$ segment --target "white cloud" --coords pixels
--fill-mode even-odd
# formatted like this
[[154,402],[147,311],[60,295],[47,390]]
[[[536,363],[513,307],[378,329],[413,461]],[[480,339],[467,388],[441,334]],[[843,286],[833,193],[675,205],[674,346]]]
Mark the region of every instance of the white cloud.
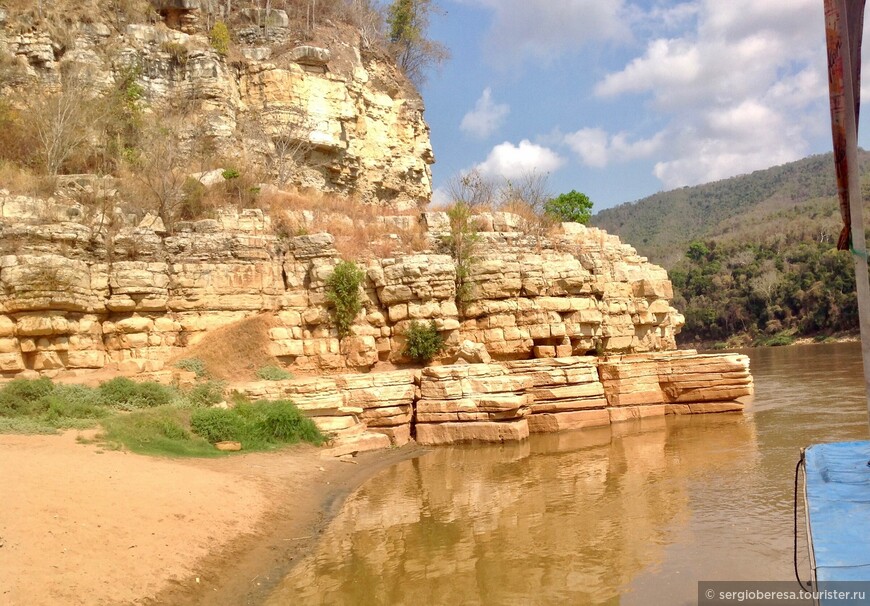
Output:
[[461,122],[460,127],[462,131],[480,139],[485,139],[499,129],[506,119],[511,110],[508,104],[493,103],[491,90],[488,86],[477,101],[473,110],[466,113]]
[[602,168],[606,166],[609,161],[608,146],[608,135],[606,131],[596,128],[585,128],[565,136],[565,142],[579,157],[582,163],[588,166]]
[[790,123],[788,118],[757,100],[748,100],[735,107],[710,111],[690,129],[674,132],[673,143],[681,152],[672,158],[655,164],[654,173],[666,187],[671,188],[717,180],[782,163],[793,161],[803,156],[807,145],[800,127]]
[[487,56],[491,63],[502,67],[521,62],[526,59],[548,62],[560,54],[577,50],[588,44],[604,41],[626,41],[632,39],[624,0],[463,0],[467,3],[486,7],[495,12],[493,23],[485,41]]
[[597,96],[613,96],[627,92],[636,92],[664,87],[671,88],[677,85],[692,83],[697,78],[701,70],[698,47],[681,40],[658,39],[651,42],[644,56],[635,59],[620,72],[609,74],[594,88]]
[[[602,166],[614,161],[656,153],[663,154],[653,172],[669,188],[718,179],[800,158],[809,151],[808,134],[817,134],[827,97],[822,3],[812,0],[699,0],[664,9],[652,9],[646,13],[655,24],[647,27],[669,30],[669,35],[651,38],[642,53],[625,63],[622,69],[604,75],[593,89],[596,96],[607,99],[627,94],[648,96],[647,108],[671,121],[656,137],[631,143],[626,135],[610,135],[585,129],[566,137],[565,141],[589,166]],[[695,26],[680,32],[673,29],[674,24],[691,22]]]
[[508,142],[496,145],[485,160],[474,167],[485,177],[514,179],[533,172],[542,173],[549,173],[559,169],[566,162],[557,153],[550,149],[533,143],[528,140],[522,140],[518,145]]
[[450,195],[445,187],[438,187],[433,190],[431,201],[431,206],[438,208],[443,208],[449,206],[452,200]]
[[591,167],[602,168],[613,162],[619,162],[649,157],[659,151],[664,139],[664,133],[659,133],[651,138],[631,141],[627,133],[621,132],[611,136],[604,129],[594,128],[585,128],[564,136],[564,142],[579,158],[582,163]]

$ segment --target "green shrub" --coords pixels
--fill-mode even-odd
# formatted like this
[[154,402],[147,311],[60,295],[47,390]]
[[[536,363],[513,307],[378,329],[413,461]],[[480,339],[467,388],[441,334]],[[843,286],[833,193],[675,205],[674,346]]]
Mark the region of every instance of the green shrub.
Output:
[[283,443],[294,443],[303,440],[316,444],[322,443],[325,439],[311,420],[303,416],[296,406],[289,400],[261,401],[253,403],[241,401],[232,409],[215,409],[195,410],[191,416],[191,427],[194,432],[211,443],[223,441],[240,441],[245,449],[260,449]]
[[99,390],[106,404],[112,406],[116,406],[125,404],[133,399],[137,391],[137,383],[126,377],[116,377],[99,385]]
[[135,407],[153,407],[168,405],[172,399],[172,392],[171,388],[155,382],[144,382],[138,384],[137,394],[134,400]]
[[173,391],[169,388],[156,382],[148,382],[138,383],[126,377],[117,377],[100,385],[99,390],[105,405],[128,410],[140,408],[161,406],[169,404],[172,399]]
[[54,385],[50,379],[44,377],[36,380],[16,379],[0,388],[0,416],[16,416],[27,413],[33,406],[35,402],[48,395],[54,390]]
[[796,338],[790,334],[780,333],[764,340],[761,343],[762,346],[772,347],[781,346],[787,346],[793,344]]
[[276,381],[285,380],[294,378],[293,377],[292,373],[273,365],[268,365],[257,370],[256,374],[261,380]]
[[204,378],[208,374],[206,369],[205,362],[198,358],[184,358],[175,363],[175,367],[176,367],[189,372],[193,372],[197,378]]
[[227,181],[234,180],[232,179],[237,179],[241,176],[239,171],[233,168],[229,168],[222,171],[222,177]]
[[545,214],[561,222],[575,222],[583,224],[587,224],[591,217],[591,211],[593,204],[586,194],[572,190],[548,201],[544,206],[544,210]]
[[225,57],[228,53],[231,40],[229,29],[224,21],[217,21],[209,33],[209,37],[211,45],[218,54]]
[[262,418],[257,424],[258,429],[263,438],[269,441],[276,441],[286,443],[293,443],[303,440],[316,444],[322,443],[325,439],[311,419],[304,417],[295,405],[289,400],[280,400],[272,402],[260,402],[255,405],[263,408],[264,413]]
[[[54,385],[47,377],[36,380],[17,380],[8,384],[0,390],[0,417],[10,420],[10,423],[4,423],[6,430],[11,431],[31,433],[43,433],[62,428],[87,427],[94,425],[96,421],[110,414],[103,404],[102,398],[97,390],[79,385]],[[11,419],[18,420],[12,424]]]
[[191,427],[194,432],[211,443],[215,443],[223,441],[242,441],[245,433],[244,421],[234,409],[226,409],[213,408],[194,411],[191,417]]
[[444,346],[444,339],[438,331],[434,320],[426,324],[420,323],[415,320],[410,323],[406,333],[406,345],[404,351],[404,355],[419,362],[428,363],[440,353]]
[[341,261],[327,280],[326,285],[326,298],[332,304],[333,319],[340,338],[344,338],[350,334],[350,329],[357,315],[362,309],[360,294],[360,288],[366,275],[354,262],[346,261]]
[[208,407],[223,401],[224,397],[224,383],[219,381],[208,381],[197,385],[183,395],[182,400],[187,407],[196,408],[203,408]]

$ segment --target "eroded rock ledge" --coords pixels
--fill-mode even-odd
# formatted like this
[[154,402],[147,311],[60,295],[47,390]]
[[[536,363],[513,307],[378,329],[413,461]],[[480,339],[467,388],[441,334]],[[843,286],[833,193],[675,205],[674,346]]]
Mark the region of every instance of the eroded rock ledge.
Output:
[[522,441],[532,433],[547,433],[602,426],[621,421],[672,414],[688,414],[741,411],[744,405],[737,399],[754,393],[748,357],[740,354],[702,354],[690,350],[600,357],[589,356],[535,359],[492,364],[457,364],[410,370],[235,385],[235,389],[254,398],[290,398],[325,431],[336,435],[331,452],[336,455],[408,443],[412,438],[421,444],[434,445],[471,441],[490,442]]

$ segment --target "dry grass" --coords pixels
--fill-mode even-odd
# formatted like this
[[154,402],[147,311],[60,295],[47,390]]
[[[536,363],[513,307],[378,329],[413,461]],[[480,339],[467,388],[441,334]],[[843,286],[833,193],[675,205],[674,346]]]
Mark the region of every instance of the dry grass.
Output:
[[148,21],[156,18],[156,14],[149,0],[55,0],[38,3],[31,0],[1,0],[0,4],[8,10],[9,16],[8,21],[18,32],[25,32],[39,27],[47,29],[54,41],[64,46],[71,45],[73,32],[70,26],[77,23],[93,23],[97,15],[109,16],[108,24],[113,25],[120,31],[126,23]]
[[228,381],[258,381],[256,371],[265,366],[281,366],[280,362],[269,353],[269,329],[277,325],[277,319],[273,313],[268,312],[241,320],[208,332],[203,339],[193,346],[186,349],[168,364],[171,364],[185,358],[196,358],[202,360],[210,378]]
[[[293,236],[307,233],[328,232],[334,236],[336,248],[344,259],[355,260],[388,257],[398,253],[422,252],[428,248],[424,231],[420,222],[418,210],[398,211],[386,211],[381,208],[361,203],[356,199],[316,193],[305,195],[293,192],[273,191],[262,194],[259,201],[262,208],[270,213],[276,232],[284,236]],[[310,211],[310,220],[305,217],[304,211]]]
[[523,200],[516,199],[505,202],[498,210],[517,215],[522,219],[524,231],[539,240],[551,236],[558,227],[559,223],[546,215],[536,210],[533,205]]
[[9,190],[11,194],[35,197],[49,197],[55,193],[55,179],[42,175],[36,174],[29,169],[8,161],[0,160],[0,188]]

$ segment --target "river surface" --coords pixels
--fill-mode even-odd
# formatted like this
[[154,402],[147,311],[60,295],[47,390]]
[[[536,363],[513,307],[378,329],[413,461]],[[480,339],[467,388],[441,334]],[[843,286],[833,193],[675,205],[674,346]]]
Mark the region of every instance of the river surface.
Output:
[[[562,434],[533,436],[528,442],[504,446],[442,447],[418,459],[403,462],[375,476],[351,496],[325,532],[316,551],[297,565],[269,598],[266,604],[408,604],[493,604],[695,604],[698,580],[793,580],[792,547],[793,472],[800,448],[817,442],[867,439],[868,430],[859,343],[749,350],[757,392],[744,413],[669,417]],[[810,577],[805,551],[800,554],[803,578]]]

